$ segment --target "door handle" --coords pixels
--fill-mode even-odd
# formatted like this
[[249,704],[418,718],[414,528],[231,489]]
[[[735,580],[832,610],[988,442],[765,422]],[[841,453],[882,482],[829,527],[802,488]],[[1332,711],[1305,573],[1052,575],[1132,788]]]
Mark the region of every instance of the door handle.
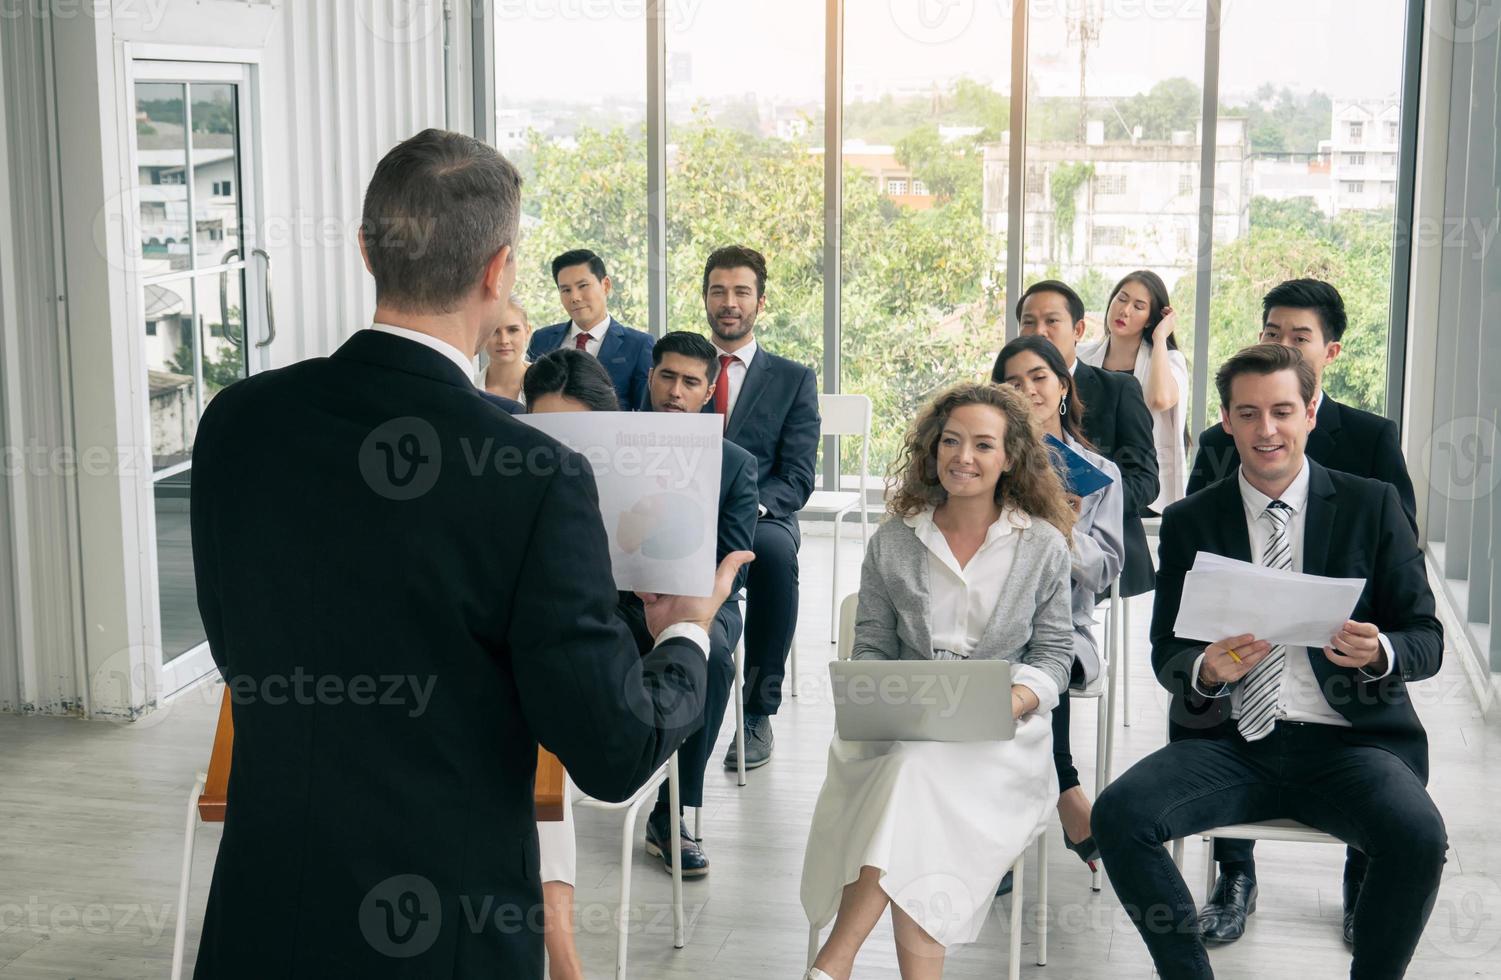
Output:
[[257,247],[252,250],[252,255],[260,258],[265,262],[264,285],[264,295],[267,325],[267,334],[264,340],[258,341],[255,346],[259,348],[269,347],[276,337],[276,330],[272,289],[271,258],[268,252],[261,248]]
[[[240,349],[243,345],[243,339],[230,330],[229,319],[229,310],[227,298],[228,270],[220,272],[219,279],[219,299],[221,310],[221,323],[224,328],[225,336],[233,346]],[[230,248],[221,259],[220,265],[226,264],[233,258],[239,256],[240,252],[238,248]],[[242,304],[242,328],[243,326],[243,302]]]

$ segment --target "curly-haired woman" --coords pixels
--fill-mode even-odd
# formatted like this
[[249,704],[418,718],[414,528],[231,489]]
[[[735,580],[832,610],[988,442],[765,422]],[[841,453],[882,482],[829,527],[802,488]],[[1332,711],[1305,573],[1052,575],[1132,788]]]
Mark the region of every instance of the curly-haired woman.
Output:
[[923,410],[909,433],[894,478],[890,517],[870,540],[862,571],[853,653],[854,659],[1004,659],[1014,663],[1010,710],[1018,722],[1013,740],[980,742],[845,742],[836,735],[830,746],[826,779],[815,808],[800,893],[811,923],[835,923],[808,977],[847,979],[859,949],[888,906],[891,910],[899,966],[904,979],[941,976],[946,946],[976,939],[1001,880],[1018,855],[1042,832],[1058,799],[1048,715],[1066,689],[1073,653],[1070,601],[1070,536],[1075,517],[1025,398],[1010,386],[968,383],[948,388]]

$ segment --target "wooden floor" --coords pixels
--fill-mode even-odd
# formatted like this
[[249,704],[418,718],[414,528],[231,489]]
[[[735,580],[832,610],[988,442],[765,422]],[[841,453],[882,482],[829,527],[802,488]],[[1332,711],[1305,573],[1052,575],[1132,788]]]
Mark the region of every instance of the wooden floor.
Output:
[[[0,716],[0,978],[163,978],[170,962],[186,798],[197,770],[206,765],[218,692],[204,688],[134,725]],[[690,924],[687,948],[672,949],[669,877],[637,847],[629,975],[642,978],[794,978],[802,976],[807,927],[797,894],[809,820],[822,779],[833,717],[827,685],[830,539],[811,535],[804,542],[798,692],[775,719],[776,755],[742,790],[715,762],[706,789],[705,846],[713,867],[707,879],[684,884]],[[1458,663],[1451,657],[1442,674],[1413,691],[1432,741],[1433,793],[1448,824],[1451,848],[1439,901],[1409,975],[1420,979],[1501,976],[1501,725],[1501,717],[1482,721]],[[1296,977],[1305,980],[1348,975],[1348,956],[1339,936],[1341,848],[1323,845],[1263,843],[1258,850],[1260,905],[1242,942],[1212,953],[1218,976],[1227,978]],[[1070,980],[1150,977],[1146,952],[1109,889],[1092,894],[1085,866],[1063,848],[1057,824],[1050,829],[1049,965],[1035,966],[1035,911],[1027,894],[1022,975]],[[609,977],[613,968],[615,903],[619,884],[620,815],[579,811],[579,941],[590,977]],[[1149,676],[1145,640],[1149,607],[1144,599],[1133,607],[1130,729],[1117,729],[1117,772],[1164,742],[1165,697]],[[1009,901],[999,901],[979,942],[950,953],[948,977],[1004,977]],[[219,834],[217,827],[200,827],[188,923],[190,965]],[[897,977],[890,928],[882,924],[857,963],[856,977]],[[1094,718],[1089,702],[1076,702],[1074,746],[1085,785],[1092,785]],[[858,576],[859,548],[842,548],[842,590],[854,591]],[[1201,891],[1203,848],[1193,840],[1186,863],[1190,886]]]

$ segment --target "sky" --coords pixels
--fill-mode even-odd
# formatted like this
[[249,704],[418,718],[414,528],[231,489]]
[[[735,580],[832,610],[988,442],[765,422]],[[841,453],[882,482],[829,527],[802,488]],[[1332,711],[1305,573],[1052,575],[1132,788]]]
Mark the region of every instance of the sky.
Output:
[[[1249,93],[1267,82],[1304,91],[1316,88],[1337,98],[1394,96],[1400,88],[1404,0],[1223,0],[1226,18],[1221,34],[1221,91],[1228,96]],[[810,0],[665,0],[669,55],[677,80],[668,91],[671,101],[752,95],[780,100],[819,102],[823,97],[824,5]],[[502,104],[523,104],[541,98],[596,103],[603,93],[645,99],[645,0],[497,0],[497,80]],[[962,75],[986,81],[1002,91],[1009,85],[1011,0],[846,0],[846,100],[928,88]],[[1078,46],[1069,36],[1070,13],[1089,3],[1101,11],[1099,37],[1087,55],[1089,94],[1128,97],[1168,77],[1202,78],[1205,0],[1029,0],[1031,77],[1039,95],[1073,95],[1078,91]],[[691,59],[691,83],[681,82],[683,55]]]

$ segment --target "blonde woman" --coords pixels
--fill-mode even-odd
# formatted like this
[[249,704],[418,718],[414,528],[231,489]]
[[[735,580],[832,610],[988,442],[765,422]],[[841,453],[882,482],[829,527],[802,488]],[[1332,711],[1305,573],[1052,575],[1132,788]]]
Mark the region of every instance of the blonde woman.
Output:
[[1058,801],[1049,715],[1067,686],[1073,652],[1070,600],[1070,538],[1074,516],[1025,398],[1010,386],[968,383],[949,388],[924,409],[910,431],[895,475],[890,517],[872,537],[863,563],[853,659],[1007,659],[1015,665],[1009,710],[1018,721],[1014,740],[983,742],[846,742],[834,736],[805,858],[800,897],[811,923],[835,922],[807,977],[847,980],[862,942],[889,907],[903,980],[941,977],[946,946],[974,941],[985,920],[999,883],[1018,855],[1042,832]]
[[525,404],[522,381],[528,365],[525,355],[532,331],[525,309],[512,297],[502,323],[486,346],[489,361],[479,385],[490,394]]

